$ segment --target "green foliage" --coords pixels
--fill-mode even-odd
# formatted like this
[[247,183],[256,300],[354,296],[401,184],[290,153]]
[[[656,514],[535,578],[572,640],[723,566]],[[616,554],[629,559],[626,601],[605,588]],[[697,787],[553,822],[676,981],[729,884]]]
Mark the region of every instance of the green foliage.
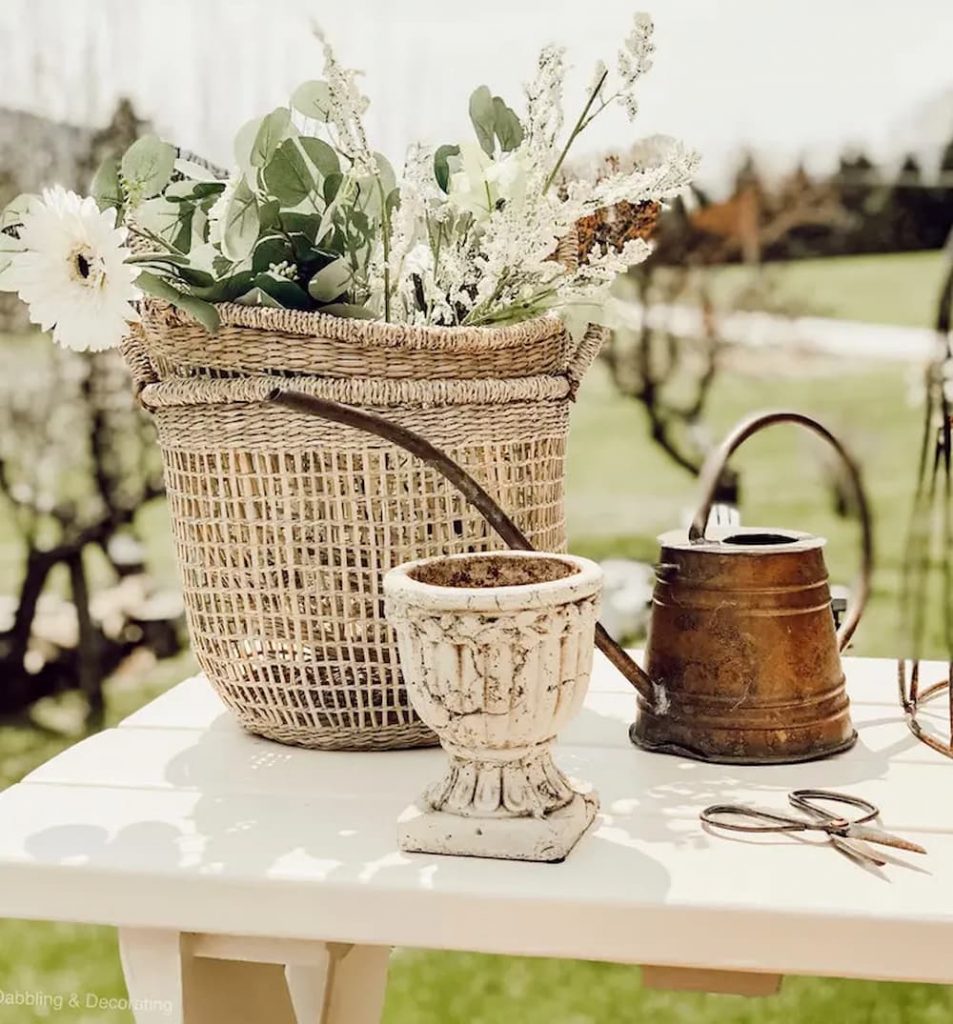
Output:
[[331,105],[329,84],[323,80],[307,81],[297,88],[291,97],[291,104],[294,109],[303,115],[319,122],[326,122]]
[[[97,198],[103,206],[115,206],[151,249],[131,259],[144,267],[143,286],[148,293],[171,302],[213,328],[217,320],[212,303],[227,301],[304,310],[331,308],[338,315],[375,317],[380,312],[370,283],[372,258],[382,243],[383,226],[399,202],[396,174],[387,160],[380,154],[359,163],[341,148],[336,132],[325,129],[333,95],[327,82],[313,80],[296,89],[290,104],[241,126],[233,146],[238,169],[227,183],[208,175],[199,164],[176,160],[174,151],[151,136],[136,143],[118,163],[104,165],[97,180]],[[302,133],[292,121],[292,109],[307,117],[318,134]]]
[[20,224],[32,201],[36,198],[35,194],[29,193],[22,193],[10,201],[0,212],[0,232],[5,232]]
[[112,208],[120,209],[123,203],[123,195],[119,177],[120,167],[120,159],[113,154],[105,158],[95,173],[91,185],[90,193],[97,203],[100,210]]
[[250,255],[258,238],[260,229],[260,219],[257,198],[245,180],[241,180],[236,188],[226,209],[222,247],[224,254],[234,262],[240,262]]
[[297,142],[290,139],[281,144],[271,160],[264,168],[262,177],[269,194],[277,199],[281,205],[294,208],[317,193],[317,178]]
[[191,316],[199,322],[211,333],[216,332],[220,324],[219,316],[213,305],[192,295],[181,292],[162,278],[148,271],[142,271],[138,278],[139,287],[146,293],[168,302]]
[[323,304],[332,302],[347,292],[351,284],[353,275],[352,269],[344,258],[338,258],[330,263],[315,274],[308,285],[308,291],[315,300]]
[[291,127],[291,114],[289,109],[281,107],[264,117],[261,121],[250,151],[249,158],[252,167],[263,167],[271,160],[279,146],[287,136]]
[[460,153],[460,146],[444,144],[437,148],[434,157],[434,175],[439,188],[446,194],[449,190],[450,169],[449,162],[451,157],[458,157]]
[[174,171],[175,151],[173,147],[161,141],[154,135],[146,135],[136,140],[123,155],[120,165],[120,173],[129,206],[137,206],[140,201],[158,195],[169,182]]
[[477,136],[480,146],[489,157],[493,158],[498,142],[500,150],[507,153],[517,148],[523,140],[523,129],[518,117],[499,96],[494,97],[486,85],[482,85],[471,94],[469,105],[470,118]]

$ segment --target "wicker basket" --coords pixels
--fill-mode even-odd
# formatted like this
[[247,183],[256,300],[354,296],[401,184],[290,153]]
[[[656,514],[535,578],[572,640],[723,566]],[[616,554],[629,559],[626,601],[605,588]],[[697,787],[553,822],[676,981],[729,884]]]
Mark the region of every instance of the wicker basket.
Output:
[[602,333],[592,328],[575,350],[559,320],[548,317],[504,328],[411,328],[274,309],[220,305],[222,326],[214,337],[166,305],[147,303],[141,325],[123,347],[143,403],[154,415],[164,461],[169,503],[192,643],[203,671],[247,730],[282,742],[327,749],[395,749],[434,744],[435,736],[415,717],[401,681],[395,645],[382,614],[381,574],[398,563],[425,556],[502,547],[480,516],[437,474],[392,444],[267,402],[276,385],[377,411],[427,437],[473,474],[514,518],[538,549],[565,549],[563,490],[568,408],[581,376],[598,351]]

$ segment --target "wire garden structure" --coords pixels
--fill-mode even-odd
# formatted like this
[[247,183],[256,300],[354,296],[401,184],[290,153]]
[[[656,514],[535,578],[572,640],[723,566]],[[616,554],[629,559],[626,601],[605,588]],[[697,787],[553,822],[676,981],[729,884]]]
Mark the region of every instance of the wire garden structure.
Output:
[[[905,632],[912,656],[898,662],[899,693],[908,725],[915,736],[932,748],[953,759],[953,233],[946,245],[947,267],[936,315],[938,353],[927,371],[924,422],[919,458],[917,483],[907,544],[902,608]],[[942,639],[948,658],[945,677],[938,680],[921,680],[921,657],[926,643],[928,610],[938,596],[942,621]],[[945,696],[948,703],[944,724],[938,725],[934,715],[927,720],[924,706]]]

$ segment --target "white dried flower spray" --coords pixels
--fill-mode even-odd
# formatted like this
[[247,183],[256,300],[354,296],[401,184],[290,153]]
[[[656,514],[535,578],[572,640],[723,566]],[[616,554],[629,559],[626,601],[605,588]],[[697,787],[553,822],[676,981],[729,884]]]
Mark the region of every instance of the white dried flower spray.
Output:
[[631,168],[595,182],[564,180],[563,164],[577,137],[607,108],[616,104],[631,118],[636,114],[636,84],[651,67],[654,48],[652,20],[646,15],[637,15],[611,72],[603,61],[596,65],[581,111],[563,143],[559,144],[564,122],[565,57],[563,49],[550,45],[542,50],[533,79],[525,85],[526,111],[521,144],[508,151],[486,145],[486,125],[479,144],[462,143],[447,161],[446,191],[433,189],[432,153],[418,153],[405,172],[401,209],[395,222],[394,251],[406,254],[424,243],[431,245],[431,261],[424,265],[403,255],[397,267],[396,289],[406,314],[413,322],[484,324],[511,322],[579,302],[599,301],[619,274],[645,259],[652,249],[638,238],[617,249],[606,247],[589,252],[578,267],[565,266],[554,258],[560,239],[570,236],[579,219],[620,203],[660,202],[675,195],[689,183],[698,162],[694,154],[677,142],[660,137],[646,142]]
[[316,27],[315,32],[322,46],[324,57],[324,67],[329,95],[327,118],[328,123],[335,133],[337,148],[352,160],[356,172],[373,176],[378,172],[376,160],[369,147],[362,118],[369,106],[369,101],[357,86],[358,71],[342,67],[332,47],[320,27]]

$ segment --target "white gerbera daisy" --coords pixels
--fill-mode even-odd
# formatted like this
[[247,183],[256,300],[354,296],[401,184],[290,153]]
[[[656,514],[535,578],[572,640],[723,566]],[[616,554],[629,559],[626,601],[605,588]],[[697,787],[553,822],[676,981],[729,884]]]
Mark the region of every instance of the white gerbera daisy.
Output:
[[127,324],[139,318],[133,303],[141,296],[135,282],[139,270],[125,263],[131,252],[125,246],[127,229],[115,225],[115,210],[100,211],[92,198],[83,198],[58,186],[45,191],[40,199],[34,200],[25,214],[18,234],[22,250],[14,255],[5,281],[29,307],[29,319],[44,330],[52,330],[55,343],[77,351],[98,351],[117,346],[127,331]]

